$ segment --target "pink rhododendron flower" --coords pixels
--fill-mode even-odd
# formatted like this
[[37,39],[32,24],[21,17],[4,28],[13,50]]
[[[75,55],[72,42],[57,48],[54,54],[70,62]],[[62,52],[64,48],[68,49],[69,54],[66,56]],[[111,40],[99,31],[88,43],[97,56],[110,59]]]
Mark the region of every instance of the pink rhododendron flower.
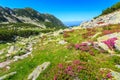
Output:
[[81,62],[79,60],[75,60],[74,59],[73,64],[79,65]]
[[79,49],[80,45],[78,44],[76,44],[75,47],[75,49]]
[[107,78],[112,78],[112,77],[111,73],[108,73],[107,76]]
[[104,43],[111,49],[113,49],[115,45],[115,40],[116,42],[117,38],[111,38],[105,41],[102,42]]
[[81,43],[80,46],[87,46],[87,43]]
[[55,74],[54,79],[55,80],[57,80],[57,76]]
[[63,68],[63,64],[59,63],[61,64],[58,64],[58,68],[62,69]]
[[94,56],[95,55],[93,51],[89,51],[90,55]]
[[67,71],[71,71],[72,70],[72,66],[68,66],[66,69]]
[[78,66],[77,69],[78,73],[79,72],[83,69],[83,66]]
[[71,76],[74,76],[74,73],[72,71],[68,71],[67,74]]

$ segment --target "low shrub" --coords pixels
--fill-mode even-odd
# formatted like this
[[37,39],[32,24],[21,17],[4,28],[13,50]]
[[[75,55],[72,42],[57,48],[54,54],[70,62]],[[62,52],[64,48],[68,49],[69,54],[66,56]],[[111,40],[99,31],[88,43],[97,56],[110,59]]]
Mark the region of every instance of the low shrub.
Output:
[[81,50],[83,52],[89,52],[89,54],[94,56],[95,55],[93,50],[93,46],[91,45],[86,44],[88,43],[82,43],[80,44],[75,44],[75,49],[77,50]]
[[78,61],[80,60],[75,60],[70,63],[61,63],[57,65],[54,71],[55,71],[54,75],[55,73],[54,78],[54,80],[71,80],[77,78],[75,77],[79,77],[79,73],[83,70],[85,70],[84,64],[86,63],[82,62]]
[[19,30],[9,29],[11,30],[5,29],[1,29],[0,32],[0,40],[7,41],[11,41],[15,40],[16,35],[17,36],[24,37],[28,37],[32,35],[38,35],[40,33],[46,33],[54,30],[48,29],[43,30],[29,29]]
[[107,80],[109,79],[113,80],[111,79],[113,78],[110,70],[108,69],[101,69],[99,72],[101,76],[101,79]]

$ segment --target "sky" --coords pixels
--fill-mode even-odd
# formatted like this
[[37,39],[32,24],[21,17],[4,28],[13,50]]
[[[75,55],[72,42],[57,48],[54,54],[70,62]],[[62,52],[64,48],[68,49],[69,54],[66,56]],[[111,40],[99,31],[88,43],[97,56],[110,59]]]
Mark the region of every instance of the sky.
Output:
[[52,14],[58,18],[62,21],[64,22],[75,21],[82,21],[89,20],[98,15],[103,11],[101,10],[103,10],[111,6],[117,2],[120,1],[120,0],[0,0],[0,6],[14,8],[21,8],[30,7],[40,12],[41,13],[47,13]]

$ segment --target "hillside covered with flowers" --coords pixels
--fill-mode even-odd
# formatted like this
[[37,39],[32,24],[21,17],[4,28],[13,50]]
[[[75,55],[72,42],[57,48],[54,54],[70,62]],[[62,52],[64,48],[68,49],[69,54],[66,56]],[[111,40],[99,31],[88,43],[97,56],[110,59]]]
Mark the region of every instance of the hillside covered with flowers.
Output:
[[120,80],[120,22],[120,10],[117,10],[117,11],[104,15],[90,21],[83,23],[79,26],[74,27],[70,28],[63,27],[53,28],[45,28],[45,29],[38,27],[40,26],[33,25],[26,23],[18,23],[0,24],[0,76],[0,80]]

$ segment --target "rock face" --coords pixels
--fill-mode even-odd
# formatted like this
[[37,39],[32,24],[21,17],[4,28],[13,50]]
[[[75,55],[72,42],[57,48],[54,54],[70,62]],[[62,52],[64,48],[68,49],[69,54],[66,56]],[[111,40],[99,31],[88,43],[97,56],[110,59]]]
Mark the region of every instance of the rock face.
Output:
[[7,60],[7,61],[0,63],[0,68],[3,68],[13,62],[13,60]]
[[37,11],[31,8],[25,8],[21,9],[15,8],[16,9],[11,9],[7,7],[3,8],[5,7],[0,7],[0,22],[2,23],[6,23],[10,22],[14,23],[18,22],[25,23],[30,23],[41,27],[45,27],[45,22],[47,22],[51,23],[56,26],[64,26],[64,24],[58,19],[54,16],[49,14],[44,14],[40,13]]
[[28,80],[36,80],[42,71],[44,71],[50,64],[50,62],[44,62],[44,63],[38,66],[37,65],[37,69],[36,67],[33,72],[28,76]]
[[119,24],[120,22],[120,10],[106,15],[104,15],[90,21],[84,22],[80,25],[81,27],[88,28],[94,27],[105,26],[111,24]]

